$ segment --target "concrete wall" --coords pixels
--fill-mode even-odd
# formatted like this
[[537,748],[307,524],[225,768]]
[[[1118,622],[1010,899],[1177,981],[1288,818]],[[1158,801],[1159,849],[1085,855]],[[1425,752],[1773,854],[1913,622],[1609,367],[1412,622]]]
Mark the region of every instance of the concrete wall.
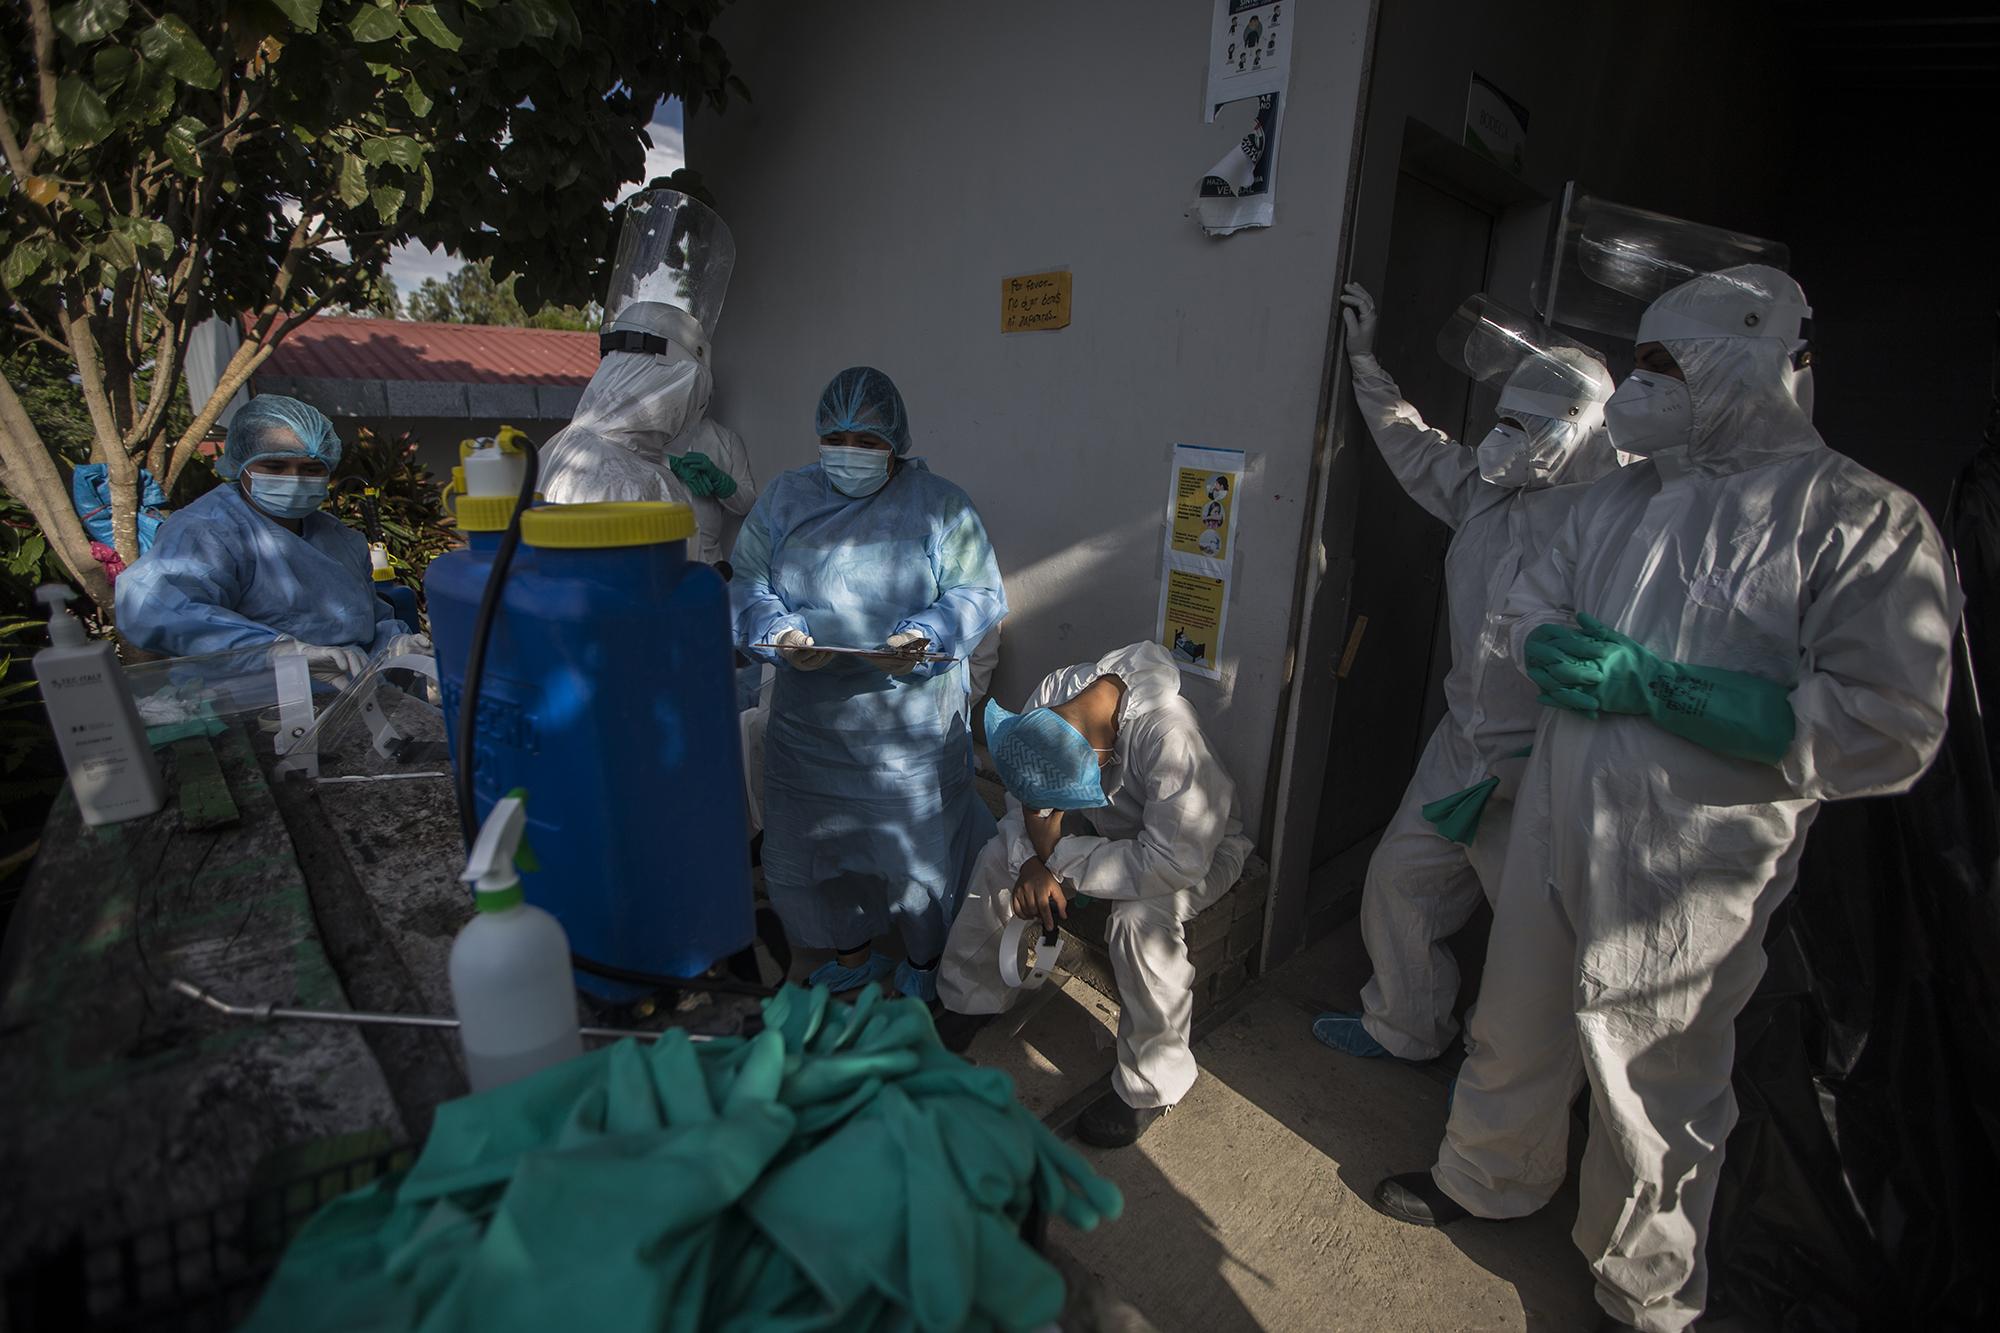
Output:
[[[743,433],[761,477],[814,459],[813,409],[823,383],[846,364],[872,363],[892,374],[907,398],[917,449],[979,504],[1001,558],[1012,610],[994,694],[1017,702],[1045,672],[1154,635],[1169,449],[1177,442],[1249,449],[1258,470],[1239,501],[1243,535],[1220,685],[1189,677],[1186,687],[1237,780],[1251,833],[1258,833],[1286,662],[1333,293],[1368,4],[1363,0],[1314,0],[1299,6],[1292,94],[1281,136],[1276,227],[1211,241],[1185,215],[1201,176],[1243,131],[1244,117],[1202,123],[1208,0],[834,5],[765,2],[734,5],[721,36],[755,100],[687,117],[688,160],[711,185],[736,237],[740,259],[716,342],[717,416]],[[1074,273],[1074,323],[1064,331],[1003,336],[998,329],[1002,277],[1060,267]]]
[[[1767,235],[1780,234],[1787,143],[1796,117],[1787,41],[1768,7],[1713,0],[1663,7],[1515,0],[1503,6],[1456,0],[1397,0],[1380,6],[1369,68],[1362,167],[1355,205],[1352,273],[1391,304],[1396,294],[1379,286],[1388,263],[1397,179],[1407,134],[1415,123],[1456,144],[1461,137],[1469,78],[1476,70],[1528,106],[1530,118],[1521,196],[1497,229],[1490,291],[1525,309],[1549,214],[1532,200],[1553,200],[1571,177],[1609,199]],[[1373,447],[1353,410],[1343,365],[1333,384],[1324,508],[1315,527],[1323,545],[1308,562],[1297,679],[1287,704],[1274,807],[1271,955],[1274,962],[1350,913],[1366,857],[1310,880],[1308,863],[1335,704],[1332,672],[1348,630],[1347,591],[1357,562],[1369,558],[1351,542],[1359,451]],[[1629,349],[1608,348],[1615,365],[1629,363]],[[1408,774],[1381,773],[1379,781],[1400,784]]]

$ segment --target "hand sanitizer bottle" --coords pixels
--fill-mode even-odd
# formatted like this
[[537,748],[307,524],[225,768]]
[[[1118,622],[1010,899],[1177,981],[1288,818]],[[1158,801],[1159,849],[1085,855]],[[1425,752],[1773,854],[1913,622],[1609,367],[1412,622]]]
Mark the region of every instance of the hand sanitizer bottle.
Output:
[[525,808],[521,799],[509,796],[494,805],[477,838],[462,879],[475,885],[477,914],[460,932],[451,949],[448,972],[470,1084],[475,1093],[514,1081],[582,1053],[569,946],[563,928],[550,914],[525,902],[514,862],[525,824]]
[[35,654],[32,663],[84,823],[97,826],[153,814],[164,802],[162,779],[111,640],[89,640],[82,624],[65,608],[73,592],[59,583],[38,587],[35,597],[49,608],[50,647]]

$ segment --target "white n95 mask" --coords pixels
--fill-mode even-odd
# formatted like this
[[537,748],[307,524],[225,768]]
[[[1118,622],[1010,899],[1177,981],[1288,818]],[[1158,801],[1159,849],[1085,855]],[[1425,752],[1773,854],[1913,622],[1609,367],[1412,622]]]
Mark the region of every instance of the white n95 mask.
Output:
[[1605,406],[1605,423],[1615,449],[1641,457],[1651,457],[1688,446],[1693,438],[1692,400],[1686,383],[1673,377],[1636,369],[1622,382]]
[[1487,483],[1506,488],[1519,488],[1527,485],[1535,479],[1530,437],[1525,430],[1502,421],[1495,425],[1476,448],[1478,471]]

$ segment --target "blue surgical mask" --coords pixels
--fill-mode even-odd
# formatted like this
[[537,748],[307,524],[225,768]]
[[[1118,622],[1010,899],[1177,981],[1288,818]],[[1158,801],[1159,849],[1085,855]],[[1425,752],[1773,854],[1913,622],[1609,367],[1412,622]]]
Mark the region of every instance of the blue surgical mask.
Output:
[[821,466],[833,487],[845,495],[856,498],[872,495],[887,483],[892,455],[889,451],[858,447],[821,444],[820,449]]
[[259,509],[276,518],[301,519],[319,510],[329,494],[329,478],[324,477],[259,474],[253,471],[247,473],[250,498]]

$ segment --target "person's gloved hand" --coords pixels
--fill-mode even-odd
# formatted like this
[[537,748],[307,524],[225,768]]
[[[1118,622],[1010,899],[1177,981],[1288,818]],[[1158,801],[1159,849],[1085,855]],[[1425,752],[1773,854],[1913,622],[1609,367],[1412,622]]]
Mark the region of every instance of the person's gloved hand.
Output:
[[797,628],[786,628],[771,641],[778,645],[781,653],[789,665],[799,670],[808,671],[821,669],[832,660],[833,654],[829,652],[812,650],[813,638]]
[[738,485],[735,479],[702,452],[690,451],[679,455],[669,455],[668,462],[670,469],[694,497],[724,499],[734,496]]
[[387,656],[394,657],[406,655],[427,656],[435,656],[435,648],[429,635],[420,633],[400,633],[391,639],[387,648]]
[[868,659],[889,676],[903,676],[914,670],[921,662],[915,654],[928,646],[928,639],[924,634],[914,631],[904,631],[888,636],[884,646],[890,652],[884,656]]
[[1045,931],[1056,929],[1057,919],[1067,919],[1067,900],[1060,883],[1039,858],[1030,858],[1019,870],[1012,898],[1014,916],[1039,920]]
[[358,649],[353,647],[314,645],[292,640],[281,640],[274,646],[273,655],[298,654],[307,659],[311,673],[324,679],[355,678],[366,668],[368,657]]
[[1374,299],[1359,282],[1349,282],[1343,289],[1340,301],[1346,333],[1346,350],[1350,359],[1372,356],[1378,322],[1378,317]]
[[1600,711],[1649,717],[1667,731],[1724,755],[1772,765],[1781,762],[1795,734],[1796,722],[1789,700],[1789,686],[1745,672],[1681,663],[1664,658],[1588,614],[1578,614],[1577,631],[1546,625],[1531,633],[1526,647],[1530,677],[1545,689],[1542,702],[1596,716]]

